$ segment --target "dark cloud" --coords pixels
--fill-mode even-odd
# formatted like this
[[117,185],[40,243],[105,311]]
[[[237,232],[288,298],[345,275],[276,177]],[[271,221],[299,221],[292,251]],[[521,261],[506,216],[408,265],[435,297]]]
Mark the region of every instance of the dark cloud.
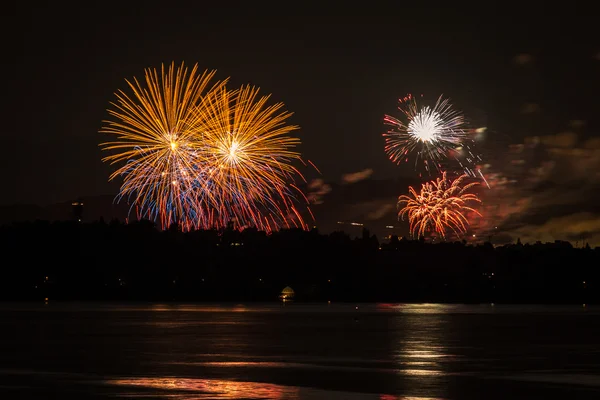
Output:
[[488,178],[492,188],[483,192],[485,218],[478,228],[490,236],[499,235],[493,241],[521,239],[522,242],[565,240],[587,242],[591,245],[600,245],[600,139],[582,139],[574,132],[564,132],[559,134],[526,138],[522,144],[511,146],[507,159],[490,167]]

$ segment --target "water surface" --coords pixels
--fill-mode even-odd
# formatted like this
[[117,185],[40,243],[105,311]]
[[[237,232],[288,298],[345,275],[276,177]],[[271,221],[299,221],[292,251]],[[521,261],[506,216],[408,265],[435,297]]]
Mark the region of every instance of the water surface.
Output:
[[0,399],[174,399],[185,400],[232,399],[356,400],[369,399],[551,399],[600,398],[600,310],[589,306],[553,306],[349,304],[310,305],[296,304],[235,305],[103,304],[0,304]]

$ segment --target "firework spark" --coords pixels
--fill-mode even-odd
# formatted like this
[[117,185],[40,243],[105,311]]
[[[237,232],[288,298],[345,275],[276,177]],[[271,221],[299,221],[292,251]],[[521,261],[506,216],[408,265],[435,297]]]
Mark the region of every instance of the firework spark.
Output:
[[298,201],[309,203],[303,193],[293,183],[296,177],[306,182],[300,172],[292,165],[292,161],[301,159],[300,153],[294,150],[301,140],[289,134],[299,128],[285,123],[292,113],[282,111],[283,103],[267,106],[270,95],[259,96],[259,89],[247,86],[234,91],[228,90],[224,87],[216,90],[206,97],[202,109],[205,127],[202,132],[202,136],[209,174],[209,181],[215,183],[211,191],[219,202],[211,205],[219,210],[219,214],[265,230],[270,230],[276,227],[300,227],[307,228],[297,208]]
[[187,224],[195,206],[191,195],[197,184],[198,167],[202,162],[201,148],[196,136],[202,125],[202,118],[196,107],[207,92],[222,86],[226,82],[218,82],[210,88],[209,84],[216,71],[207,71],[200,73],[197,64],[190,69],[183,64],[177,68],[173,62],[169,67],[162,66],[160,71],[146,68],[144,81],[126,81],[132,93],[127,95],[123,90],[116,93],[117,101],[110,104],[114,107],[107,111],[114,120],[106,122],[100,132],[116,136],[116,141],[101,144],[104,150],[117,151],[103,160],[112,164],[125,162],[110,176],[111,180],[121,176],[123,180],[119,198],[126,197],[137,207],[139,216],[158,221],[164,228],[175,222]]
[[479,212],[470,205],[481,202],[477,195],[469,192],[478,182],[463,185],[464,180],[469,177],[466,173],[453,180],[447,178],[447,173],[443,172],[442,177],[427,183],[422,184],[421,191],[417,192],[413,187],[409,187],[410,195],[400,195],[398,201],[398,208],[402,207],[397,215],[401,219],[408,217],[412,236],[420,237],[429,232],[436,232],[445,239],[449,230],[459,237],[467,231],[469,221],[467,216],[470,212],[480,216]]
[[386,143],[385,150],[391,160],[398,164],[409,161],[410,157],[414,156],[415,169],[422,165],[429,174],[433,168],[439,171],[447,167],[444,163],[448,160],[455,160],[465,172],[472,176],[478,175],[483,178],[480,171],[476,171],[476,163],[481,161],[481,157],[474,152],[473,140],[468,129],[463,115],[453,108],[449,100],[440,96],[433,107],[425,105],[421,106],[411,94],[399,100],[399,109],[402,114],[402,118],[385,115],[383,123],[391,128],[384,135]]
[[297,226],[306,227],[294,202],[301,196],[288,181],[297,172],[289,162],[300,158],[300,154],[292,150],[300,141],[287,135],[298,127],[286,125],[285,121],[292,114],[280,111],[283,104],[267,106],[268,95],[257,98],[258,89],[246,88],[231,91],[226,89],[226,80],[209,85],[216,71],[199,72],[197,65],[190,69],[183,65],[177,67],[173,64],[158,71],[147,68],[144,81],[127,81],[131,95],[119,90],[108,114],[115,119],[106,122],[100,132],[115,136],[115,141],[101,144],[104,150],[112,150],[114,154],[105,157],[104,161],[123,164],[111,175],[110,180],[120,176],[123,180],[118,200],[126,197],[137,211],[138,217],[156,220],[164,229],[177,221],[184,229],[222,227],[233,221],[240,227],[251,225],[268,231],[293,223]]

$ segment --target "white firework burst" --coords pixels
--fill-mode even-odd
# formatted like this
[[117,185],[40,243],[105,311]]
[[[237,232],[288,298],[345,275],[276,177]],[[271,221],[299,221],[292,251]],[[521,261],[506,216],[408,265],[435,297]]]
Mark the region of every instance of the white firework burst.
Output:
[[456,160],[462,169],[470,175],[481,175],[475,172],[477,164],[482,158],[474,153],[473,141],[462,113],[452,107],[451,101],[440,96],[433,107],[427,105],[421,106],[411,94],[399,100],[398,108],[402,114],[401,119],[385,114],[384,123],[391,128],[384,135],[386,143],[385,150],[391,160],[398,164],[414,159],[416,169],[422,164],[426,171],[447,169],[448,165],[441,165],[447,160]]

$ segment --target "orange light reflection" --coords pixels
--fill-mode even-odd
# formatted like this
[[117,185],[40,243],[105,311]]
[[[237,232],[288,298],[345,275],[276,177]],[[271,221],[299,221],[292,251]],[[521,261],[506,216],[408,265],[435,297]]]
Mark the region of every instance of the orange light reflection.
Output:
[[108,383],[113,385],[156,389],[176,393],[169,393],[168,396],[174,398],[180,397],[188,400],[197,400],[209,398],[214,399],[258,399],[281,400],[298,400],[299,388],[295,387],[277,385],[265,383],[205,379],[177,378],[156,377],[154,378],[142,378],[120,379],[108,381]]

